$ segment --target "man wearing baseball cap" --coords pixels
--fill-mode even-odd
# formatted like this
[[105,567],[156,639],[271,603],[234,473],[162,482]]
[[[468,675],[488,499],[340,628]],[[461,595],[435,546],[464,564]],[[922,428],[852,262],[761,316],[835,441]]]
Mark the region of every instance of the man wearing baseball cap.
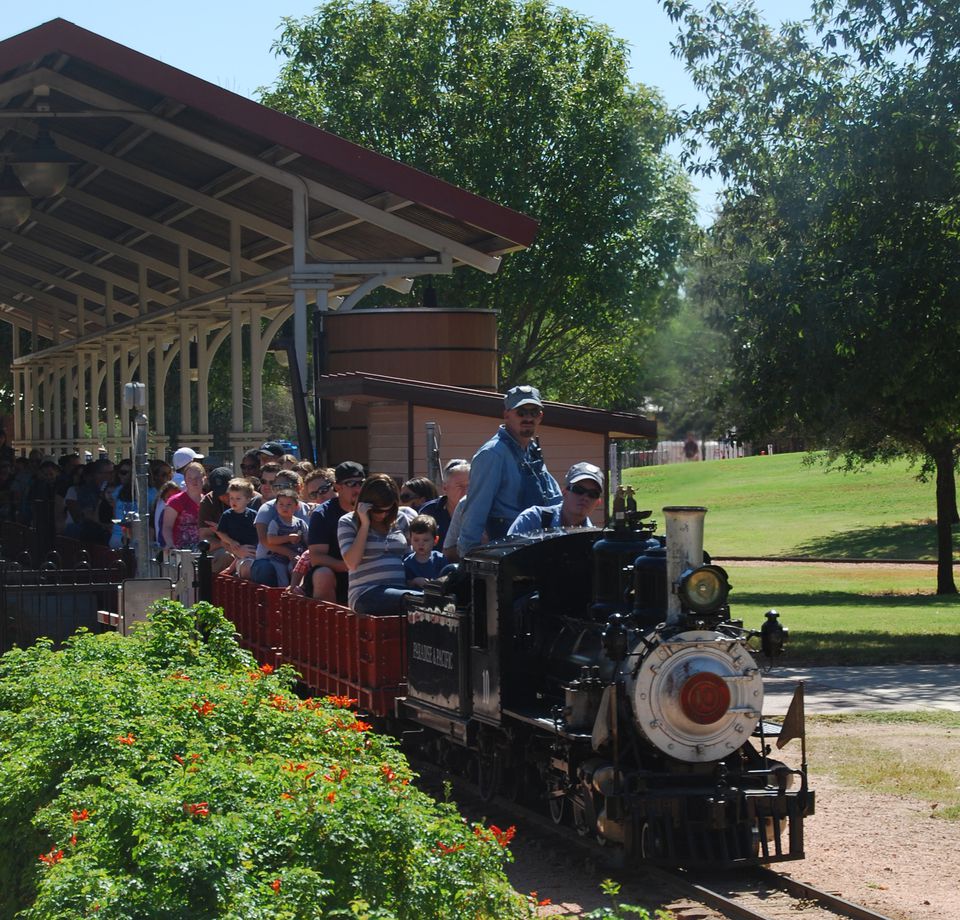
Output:
[[520,513],[509,529],[508,535],[520,534],[565,527],[587,527],[594,526],[588,515],[599,506],[603,495],[604,477],[602,469],[586,461],[574,464],[567,473],[561,503],[549,506],[535,505]]
[[318,600],[346,603],[348,584],[348,573],[340,550],[338,526],[341,517],[355,509],[362,484],[365,478],[364,468],[359,462],[347,460],[337,465],[335,469],[335,488],[336,495],[317,507],[310,516],[307,542],[312,568],[303,583],[305,590]]
[[473,547],[480,545],[485,534],[489,540],[502,539],[520,512],[534,505],[552,505],[561,502],[561,491],[556,481],[546,468],[536,435],[543,418],[543,405],[538,388],[526,385],[510,388],[504,399],[503,423],[495,435],[482,446],[472,459],[470,485],[466,500],[457,548],[461,559]]

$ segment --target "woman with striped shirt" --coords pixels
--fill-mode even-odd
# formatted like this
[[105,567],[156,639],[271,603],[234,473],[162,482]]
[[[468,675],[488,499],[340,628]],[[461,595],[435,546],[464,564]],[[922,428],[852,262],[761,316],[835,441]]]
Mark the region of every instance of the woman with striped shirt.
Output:
[[359,493],[356,510],[341,517],[338,526],[338,538],[343,559],[349,573],[348,601],[359,614],[397,614],[403,612],[403,599],[406,594],[418,593],[407,588],[403,559],[409,551],[409,522],[416,513],[412,508],[400,507],[399,489],[393,479],[385,474],[373,474],[366,479]]

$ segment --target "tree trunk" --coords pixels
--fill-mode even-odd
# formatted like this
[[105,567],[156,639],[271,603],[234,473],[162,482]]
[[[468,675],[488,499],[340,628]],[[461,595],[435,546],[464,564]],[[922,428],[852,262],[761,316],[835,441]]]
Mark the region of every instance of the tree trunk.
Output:
[[938,446],[934,451],[934,458],[936,465],[937,542],[938,550],[937,583],[937,595],[958,594],[953,575],[952,516],[956,505],[956,491],[954,475],[954,462],[952,445]]

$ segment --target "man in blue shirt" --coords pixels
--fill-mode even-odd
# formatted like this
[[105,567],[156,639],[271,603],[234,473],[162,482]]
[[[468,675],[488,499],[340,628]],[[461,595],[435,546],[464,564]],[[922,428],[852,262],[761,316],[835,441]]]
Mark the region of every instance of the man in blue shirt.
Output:
[[561,502],[550,506],[536,505],[522,511],[509,528],[508,535],[527,533],[563,527],[585,527],[594,526],[588,515],[599,506],[603,494],[604,474],[599,468],[587,462],[579,462],[571,467],[566,476]]
[[517,386],[508,391],[504,400],[504,421],[494,437],[485,443],[474,456],[471,465],[470,486],[464,509],[462,526],[457,546],[461,559],[470,549],[481,544],[484,532],[490,541],[504,538],[511,524],[522,510],[534,505],[553,505],[561,501],[560,488],[545,466],[536,435],[543,418],[543,404],[538,390],[531,386]]

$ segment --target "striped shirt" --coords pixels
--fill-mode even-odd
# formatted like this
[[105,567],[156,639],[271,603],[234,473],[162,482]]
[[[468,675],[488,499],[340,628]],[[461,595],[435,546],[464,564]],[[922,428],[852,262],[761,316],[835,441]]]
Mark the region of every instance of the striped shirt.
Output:
[[[409,539],[409,521],[417,513],[409,507],[400,507],[397,519],[387,534],[380,534],[369,527],[363,555],[359,565],[349,573],[348,603],[355,607],[358,598],[371,587],[380,586],[408,588],[402,559],[410,552]],[[345,554],[355,542],[359,526],[355,513],[347,513],[340,518],[337,532],[341,553]]]

